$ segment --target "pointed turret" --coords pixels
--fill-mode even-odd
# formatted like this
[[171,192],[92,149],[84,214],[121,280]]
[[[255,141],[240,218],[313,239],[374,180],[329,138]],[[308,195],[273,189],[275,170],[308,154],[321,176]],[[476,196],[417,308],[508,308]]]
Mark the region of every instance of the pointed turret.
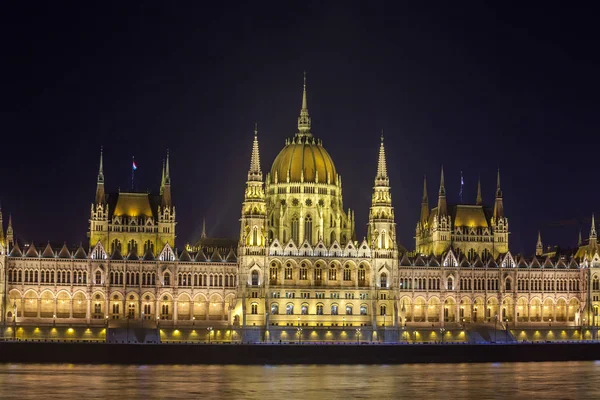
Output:
[[495,204],[494,208],[493,215],[496,220],[504,217],[504,215],[502,193],[500,186],[500,173],[498,168],[497,179],[497,184],[496,195]]
[[165,161],[163,158],[162,172],[160,190],[160,195],[162,196],[164,192],[165,180]]
[[3,219],[1,205],[0,206],[0,246],[6,246],[5,241],[3,223]]
[[538,237],[536,245],[536,250],[535,255],[537,256],[541,256],[543,253],[543,243],[542,245],[541,234],[539,230],[538,232]]
[[207,238],[206,230],[205,219],[206,218],[203,218],[202,225],[201,239],[203,239]]
[[589,238],[591,243],[592,239],[595,241],[597,240],[597,234],[595,224],[595,218],[594,214],[592,214],[591,225],[590,233]]
[[421,205],[421,215],[420,217],[421,227],[423,227],[427,224],[429,217],[429,208],[427,190],[427,186],[426,177],[424,174],[423,189],[423,195]]
[[251,157],[250,166],[248,173],[248,181],[262,181],[262,172],[260,166],[260,159],[258,137],[257,139],[258,132],[257,123],[255,123],[254,134],[254,138]]
[[104,204],[105,200],[104,180],[103,169],[103,148],[101,147],[100,161],[99,166],[99,170],[97,179],[96,200],[96,204]]
[[302,101],[302,105],[299,118],[298,119],[298,136],[312,136],[310,131],[311,125],[311,120],[308,112],[307,103],[306,78],[306,72],[304,72],[304,79]]
[[441,168],[441,174],[440,185],[438,195],[438,215],[441,216],[445,216],[447,215],[447,211],[446,194],[444,180],[444,174],[443,165]]
[[383,129],[381,135],[381,139],[379,155],[378,159],[377,174],[375,180],[376,186],[389,186],[389,179],[387,171],[387,165],[385,151]]
[[479,177],[478,180],[477,194],[476,201],[476,205],[481,205],[483,204],[481,190],[481,182]]
[[577,246],[580,247],[581,247],[583,243],[582,240],[582,234],[581,229],[579,232]]
[[6,242],[10,247],[14,246],[14,234],[12,224],[12,218],[11,214],[9,214],[9,218],[8,225],[6,233]]
[[171,201],[171,184],[170,177],[169,154],[169,149],[167,152],[164,173],[164,183],[162,192],[162,196],[161,204],[163,208],[172,206]]

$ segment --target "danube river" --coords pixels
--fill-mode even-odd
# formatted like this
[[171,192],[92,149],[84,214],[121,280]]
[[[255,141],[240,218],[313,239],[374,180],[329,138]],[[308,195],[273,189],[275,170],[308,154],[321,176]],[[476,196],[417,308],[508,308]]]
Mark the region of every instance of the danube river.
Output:
[[510,399],[600,399],[600,362],[546,362],[541,363],[455,364],[301,366],[154,366],[6,364],[0,364],[0,399],[54,398],[59,399],[172,399],[199,398],[252,399],[326,399],[371,398]]

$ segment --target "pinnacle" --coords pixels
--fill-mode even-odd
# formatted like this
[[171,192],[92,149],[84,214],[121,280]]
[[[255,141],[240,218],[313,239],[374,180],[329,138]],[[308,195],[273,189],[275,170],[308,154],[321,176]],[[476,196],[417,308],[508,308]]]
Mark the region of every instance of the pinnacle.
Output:
[[383,140],[383,130],[382,132],[381,141],[379,154],[378,165],[377,170],[376,181],[382,181],[387,182],[389,178],[387,172],[387,165],[385,152],[385,148]]
[[302,104],[300,114],[298,118],[298,134],[302,136],[313,136],[310,132],[311,124],[311,120],[308,112],[307,103],[306,77],[306,72],[304,72],[304,80],[303,87]]
[[260,159],[258,137],[258,132],[257,123],[255,123],[254,136],[251,157],[250,166],[248,174],[248,181],[262,181],[262,172],[260,166]]

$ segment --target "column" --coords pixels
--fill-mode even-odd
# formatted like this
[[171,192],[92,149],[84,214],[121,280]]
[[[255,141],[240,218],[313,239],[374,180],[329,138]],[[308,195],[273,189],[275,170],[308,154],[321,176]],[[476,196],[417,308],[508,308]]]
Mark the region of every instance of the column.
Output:
[[173,307],[173,319],[174,323],[176,323],[178,319],[178,300],[177,302],[174,298],[173,302],[174,306]]
[[73,299],[71,298],[69,302],[69,318],[72,319],[73,317]]
[[89,297],[87,300],[86,321],[89,325],[90,322],[91,314],[91,300]]
[[39,299],[37,299],[37,318],[39,319],[41,316],[41,305],[42,303],[41,298]]
[[225,320],[227,318],[225,317],[226,307],[225,309],[226,304],[225,300],[223,300],[222,305],[222,315],[221,320]]
[[527,322],[531,322],[531,305],[530,300],[527,305],[528,314],[527,316],[528,318],[527,317]]
[[[210,302],[208,299],[206,302],[205,315],[206,321],[210,320],[209,319]],[[245,302],[246,300],[245,298],[241,299]]]
[[53,317],[57,315],[57,302],[58,300],[55,296],[53,304]]
[[513,322],[513,326],[516,327],[518,322],[518,316],[517,318],[518,308],[517,300],[515,297],[514,302],[514,307]]

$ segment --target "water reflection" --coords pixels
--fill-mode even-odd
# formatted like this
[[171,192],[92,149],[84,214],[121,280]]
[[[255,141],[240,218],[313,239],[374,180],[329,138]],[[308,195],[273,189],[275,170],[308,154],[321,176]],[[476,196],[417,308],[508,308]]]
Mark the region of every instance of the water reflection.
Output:
[[381,366],[186,366],[149,366],[0,364],[0,399],[48,398],[123,399],[156,399],[201,397],[234,399],[239,398],[318,398],[325,399],[348,398],[442,398],[490,399],[521,398],[568,399],[600,399],[600,365],[595,362],[564,362],[558,363],[444,364],[426,364]]

